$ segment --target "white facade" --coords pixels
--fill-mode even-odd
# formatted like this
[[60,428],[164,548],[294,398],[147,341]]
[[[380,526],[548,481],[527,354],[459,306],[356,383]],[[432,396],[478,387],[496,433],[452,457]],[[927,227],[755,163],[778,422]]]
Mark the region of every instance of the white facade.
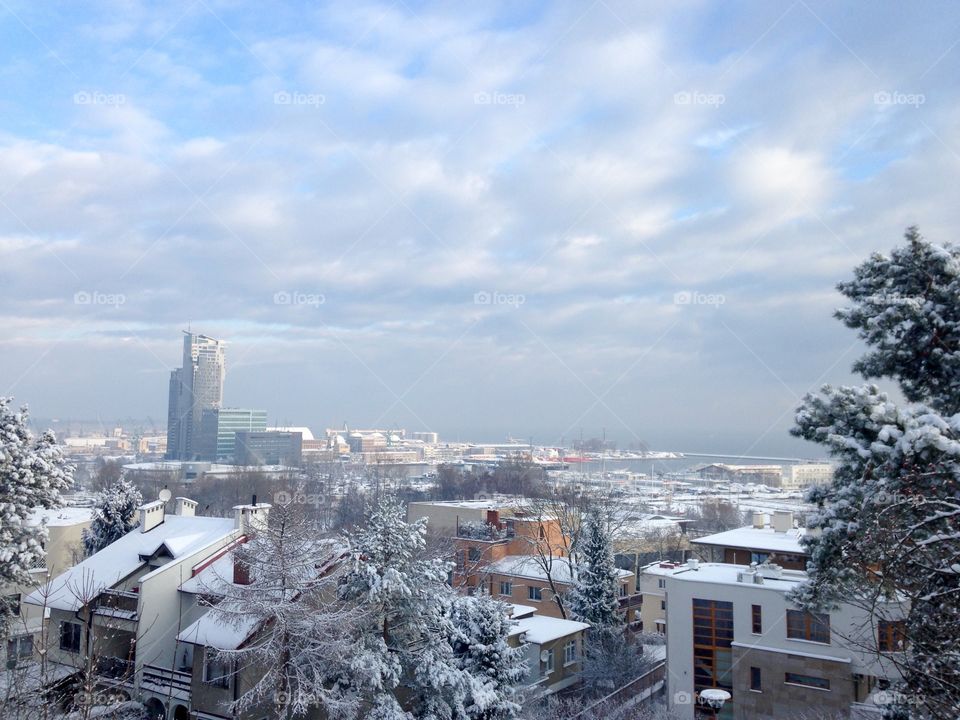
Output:
[[[692,720],[696,715],[695,661],[718,668],[731,667],[715,685],[729,690],[734,695],[718,717],[758,720],[791,717],[791,713],[813,708],[848,713],[853,708],[865,708],[877,678],[896,678],[896,670],[890,659],[863,649],[873,646],[877,623],[865,611],[846,605],[829,613],[829,642],[818,642],[788,637],[787,610],[798,610],[787,598],[787,593],[807,579],[804,572],[762,568],[756,575],[749,567],[691,562],[672,569],[659,568],[650,577],[664,580],[667,612],[667,632],[668,704],[679,719]],[[726,608],[702,610],[704,603],[729,603],[732,607],[732,636],[727,657],[718,652],[712,660],[705,660],[704,650],[695,650],[694,610],[698,600],[700,616]],[[702,647],[703,630],[699,631],[697,647]],[[816,680],[826,687],[805,685]]]
[[784,490],[799,490],[814,485],[829,483],[833,479],[834,465],[830,463],[803,463],[801,464],[789,465],[785,467],[785,471],[782,477],[781,486]]

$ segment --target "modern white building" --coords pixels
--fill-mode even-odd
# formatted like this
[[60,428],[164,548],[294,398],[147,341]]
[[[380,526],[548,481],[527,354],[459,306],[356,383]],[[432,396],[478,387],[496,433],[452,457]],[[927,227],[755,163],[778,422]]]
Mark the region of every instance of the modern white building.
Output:
[[[889,679],[897,678],[894,653],[902,647],[902,624],[883,620],[849,604],[828,613],[808,614],[789,601],[788,593],[807,579],[806,572],[784,570],[777,565],[742,566],[691,560],[679,566],[651,568],[651,576],[662,580],[666,613],[668,704],[677,717],[688,720],[713,716],[698,703],[700,692],[713,688],[725,690],[732,696],[716,717],[749,720],[786,720],[804,717],[814,707],[824,718],[868,714],[877,709],[873,701]],[[889,604],[885,617],[898,617],[900,608]],[[870,652],[878,640],[887,653]]]

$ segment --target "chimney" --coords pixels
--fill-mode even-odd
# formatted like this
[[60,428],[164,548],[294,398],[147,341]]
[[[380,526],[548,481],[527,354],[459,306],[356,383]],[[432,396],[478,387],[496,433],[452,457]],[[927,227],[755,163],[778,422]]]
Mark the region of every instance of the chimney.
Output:
[[175,515],[189,517],[195,516],[196,512],[197,502],[185,497],[176,497]]
[[251,585],[250,570],[249,565],[241,560],[236,553],[232,553],[233,563],[233,583],[239,585]]
[[245,535],[255,534],[258,530],[266,527],[268,519],[269,511],[272,505],[266,504],[256,504],[256,496],[253,496],[253,502],[249,505],[242,505],[234,506],[235,518],[235,528]]
[[793,515],[792,511],[778,510],[774,512],[772,520],[772,525],[775,532],[780,533],[785,533],[792,529],[793,529]]
[[165,510],[165,502],[161,500],[158,500],[145,504],[139,507],[139,512],[140,528],[142,533],[148,532],[164,522]]
[[699,570],[699,560],[695,558],[689,558],[687,561],[687,565],[688,569],[693,570]]
[[486,515],[486,524],[499,528],[500,526],[500,518],[498,510],[487,510]]
[[753,527],[757,529],[763,529],[766,525],[766,515],[762,512],[753,512]]

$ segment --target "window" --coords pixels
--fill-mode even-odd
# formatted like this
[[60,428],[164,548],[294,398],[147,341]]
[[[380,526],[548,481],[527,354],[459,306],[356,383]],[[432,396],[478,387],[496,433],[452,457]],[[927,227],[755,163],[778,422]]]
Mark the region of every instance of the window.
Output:
[[477,562],[481,560],[481,552],[479,548],[473,547],[468,548],[468,560],[471,562]]
[[661,600],[660,604],[661,610],[665,611],[666,609],[666,602],[665,600]]
[[538,587],[530,586],[528,588],[528,599],[538,601],[542,600],[542,588]]
[[10,638],[7,643],[7,661],[15,663],[19,660],[32,658],[33,652],[33,635],[24,635]]
[[212,654],[212,650],[207,647],[204,662],[204,683],[222,688],[229,688],[231,671],[230,664],[226,658],[220,658]]
[[576,640],[569,640],[564,647],[564,664],[568,665],[577,661],[577,645]]
[[761,564],[766,563],[769,558],[769,554],[764,552],[751,552],[751,563]]
[[788,672],[785,675],[785,683],[789,684],[798,685],[824,690],[830,690],[830,683],[828,679]]
[[81,624],[71,622],[61,621],[59,628],[59,645],[60,649],[68,652],[79,653],[80,649],[82,628]]
[[830,622],[829,615],[822,613],[809,613],[797,610],[787,610],[787,638],[797,639],[826,644],[830,644]]
[[666,583],[665,579],[661,578],[659,579],[658,580],[658,587],[659,589],[663,589],[666,587]]
[[878,650],[881,652],[899,652],[905,650],[906,640],[905,621],[886,621],[882,620],[878,622]]
[[620,586],[620,590],[619,593],[620,597],[626,597],[628,592],[627,590],[627,586],[628,585],[624,584]]
[[548,674],[553,672],[555,668],[554,655],[554,649],[550,649],[545,652],[547,652],[547,658],[545,662],[545,669],[544,674]]
[[732,643],[734,635],[734,620],[733,603],[713,600],[694,598],[692,602],[693,622],[693,671],[694,691],[698,693],[707,688],[720,688],[732,693],[733,689],[733,670]]
[[761,692],[762,688],[762,676],[761,669],[757,667],[750,667],[750,690]]
[[512,596],[512,582],[508,581],[500,581],[499,586],[499,594],[502,596]]
[[751,611],[752,623],[752,634],[762,634],[762,610],[760,605],[752,605]]

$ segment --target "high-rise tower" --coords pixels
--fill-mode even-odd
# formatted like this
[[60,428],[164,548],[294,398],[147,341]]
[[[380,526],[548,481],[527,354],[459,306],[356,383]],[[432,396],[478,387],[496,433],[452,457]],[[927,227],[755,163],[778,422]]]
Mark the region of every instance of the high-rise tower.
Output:
[[198,335],[184,331],[183,366],[171,372],[169,391],[167,459],[192,460],[197,453],[196,442],[200,435],[200,424],[203,411],[221,408],[225,373],[225,342],[203,335]]

